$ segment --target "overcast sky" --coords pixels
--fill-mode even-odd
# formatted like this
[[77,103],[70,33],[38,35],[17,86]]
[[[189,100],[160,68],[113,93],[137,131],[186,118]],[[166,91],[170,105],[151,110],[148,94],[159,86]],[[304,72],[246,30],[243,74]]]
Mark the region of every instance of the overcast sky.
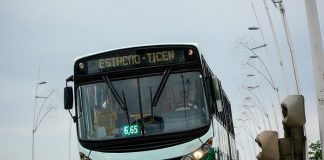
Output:
[[[69,130],[70,118],[68,112],[63,109],[63,88],[67,77],[73,73],[73,63],[75,58],[86,54],[133,45],[158,43],[194,42],[198,43],[210,66],[214,72],[222,81],[223,87],[227,93],[233,107],[234,124],[238,126],[244,124],[236,120],[242,116],[244,100],[250,94],[241,86],[252,85],[259,85],[259,91],[255,91],[271,113],[271,107],[273,103],[280,123],[281,115],[274,94],[261,76],[257,77],[257,82],[247,79],[245,74],[255,72],[251,68],[241,65],[248,60],[249,52],[237,42],[246,43],[250,48],[263,44],[259,31],[247,31],[248,26],[258,26],[249,0],[202,1],[194,0],[169,0],[163,1],[135,0],[121,0],[117,1],[107,0],[88,1],[82,0],[51,0],[47,1],[33,0],[26,1],[12,0],[0,0],[0,99],[0,154],[3,159],[31,159],[32,126],[35,90],[39,64],[41,63],[40,79],[49,82],[39,88],[39,95],[43,96],[49,93],[49,87],[55,88],[56,92],[51,98],[50,103],[57,107],[50,112],[42,122],[36,134],[36,159],[68,159]],[[302,92],[306,100],[307,128],[308,141],[314,141],[319,139],[317,116],[314,89],[312,64],[304,4],[304,0],[284,0],[290,30],[296,55],[298,72]],[[262,0],[253,0],[265,37],[269,52],[274,65],[274,77],[278,83],[281,99],[285,97],[283,81],[280,75],[277,55],[271,31]],[[289,82],[290,94],[295,94],[289,55],[279,12],[269,0],[267,0],[279,41]],[[75,125],[72,126],[72,136],[71,159],[78,159],[78,153],[76,144]],[[324,1],[317,1],[322,31],[323,37],[324,15]],[[267,64],[264,48],[257,51]],[[273,114],[269,114],[271,121],[272,128],[276,128]],[[237,129],[236,133],[241,137],[247,134],[241,129]],[[240,145],[248,143],[246,139],[237,138]],[[257,66],[262,67],[256,62],[251,62]],[[246,145],[245,151],[252,145]],[[251,156],[249,152],[244,153]]]

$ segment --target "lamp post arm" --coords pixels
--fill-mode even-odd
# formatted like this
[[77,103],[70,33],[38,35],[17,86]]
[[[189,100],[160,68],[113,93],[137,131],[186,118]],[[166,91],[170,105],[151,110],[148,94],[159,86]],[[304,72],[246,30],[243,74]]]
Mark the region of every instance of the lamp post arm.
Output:
[[246,110],[249,112],[249,116],[247,112],[246,113],[246,117],[251,116],[251,121],[252,119],[253,123],[255,123],[259,130],[261,129],[260,124],[257,117],[253,115],[249,108],[245,108],[245,110]]
[[[249,108],[243,108],[248,111],[246,112],[245,112],[248,117],[248,112],[249,114],[251,117],[251,119],[252,117],[254,121],[258,121],[258,120],[251,112]],[[259,124],[258,123],[258,125],[259,125]]]
[[243,124],[244,120],[243,122],[242,120],[242,125],[239,126],[238,127],[243,129],[252,139],[254,139],[253,135],[250,131],[253,129],[251,127],[247,126],[248,127],[250,128],[248,129],[252,129],[250,130],[247,129],[243,126],[242,126],[244,123]]
[[[244,43],[240,42],[241,45],[243,46],[255,55],[257,59],[258,58],[259,59],[266,71],[269,76],[270,79],[272,83],[270,84],[274,84],[273,80],[269,71],[267,67],[261,58],[251,49],[247,47]],[[262,47],[266,47],[264,46],[266,45],[262,46]]]
[[49,92],[48,96],[46,96],[42,104],[40,109],[39,110],[37,114],[37,119],[36,117],[35,125],[37,126],[39,122],[38,123],[38,119],[45,104],[48,99],[52,94],[54,91],[54,89],[52,89],[50,93]]
[[264,108],[259,107],[259,105],[258,105],[254,102],[250,100],[247,100],[256,106],[265,116],[267,119],[270,129],[272,129],[271,124],[269,118],[269,116],[264,109]]
[[276,87],[275,87],[273,82],[271,78],[270,77],[270,81],[266,75],[265,75],[254,66],[248,62],[247,62],[243,65],[247,65],[251,67],[256,71],[268,82],[271,87],[275,90],[278,88]]
[[36,132],[42,121],[46,116],[54,107],[52,105],[51,107],[41,118],[39,122],[36,126],[35,128],[35,132]]
[[[255,119],[250,118],[247,114],[244,114],[248,121],[252,122],[254,124],[254,128],[257,136],[257,131],[261,129],[260,125],[257,123],[256,123]],[[257,128],[259,129],[256,129]]]
[[258,108],[262,113],[266,115],[264,110],[262,109],[264,108],[262,108],[257,104],[254,102],[250,100],[247,101],[251,102],[254,106],[255,104],[256,108]]
[[[247,88],[246,89],[243,85],[242,87],[245,89],[252,95],[257,99],[257,101],[263,110],[263,112],[266,112],[265,106],[264,106],[256,95],[251,91]],[[250,102],[257,106],[259,105],[257,105],[253,102],[251,100],[247,100]]]
[[[265,116],[261,116],[262,120],[262,122],[264,126],[265,130],[267,128],[266,125],[264,117],[268,118],[267,117],[265,114]],[[259,107],[255,107],[260,111],[261,115],[264,114],[260,108]],[[252,111],[251,113],[250,108],[246,108],[250,113],[252,116]],[[270,127],[270,126],[269,125],[269,127]]]

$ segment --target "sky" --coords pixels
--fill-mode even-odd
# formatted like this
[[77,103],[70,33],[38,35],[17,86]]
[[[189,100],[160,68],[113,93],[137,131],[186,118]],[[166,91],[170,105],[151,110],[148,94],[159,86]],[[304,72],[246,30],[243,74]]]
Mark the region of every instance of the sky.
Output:
[[[263,44],[259,31],[247,31],[248,27],[258,25],[249,0],[204,1],[190,0],[168,0],[164,1],[132,0],[98,0],[94,1],[78,0],[50,0],[46,1],[34,0],[25,1],[13,0],[0,0],[0,98],[0,153],[3,159],[31,159],[32,128],[34,111],[36,85],[38,73],[40,67],[39,81],[44,81],[48,83],[39,86],[37,96],[46,96],[50,91],[52,87],[55,91],[45,106],[45,112],[49,105],[54,107],[41,122],[35,136],[35,159],[69,159],[69,140],[71,140],[71,146],[70,159],[78,159],[76,131],[73,123],[69,139],[70,116],[63,108],[63,89],[65,85],[65,79],[73,73],[74,58],[87,54],[129,46],[154,43],[161,43],[194,42],[198,43],[202,52],[211,68],[221,81],[232,105],[233,116],[236,129],[238,148],[245,157],[254,157],[252,139],[240,138],[254,133],[247,133],[242,127],[248,128],[247,123],[237,120],[244,117],[241,112],[247,111],[242,107],[246,103],[245,97],[253,97],[244,87],[250,85],[259,86],[253,93],[257,94],[260,100],[268,111],[271,126],[275,129],[275,118],[272,112],[273,105],[281,129],[281,116],[279,104],[274,93],[264,79],[253,70],[244,64],[248,61],[265,73],[266,71],[258,61],[249,59],[250,52],[239,43],[245,44],[251,48]],[[319,139],[319,135],[313,76],[312,62],[304,3],[304,0],[284,0],[288,23],[296,56],[297,69],[302,93],[305,97],[307,124],[306,122],[307,141],[313,142]],[[283,79],[281,75],[278,58],[270,26],[262,0],[252,0],[262,29],[273,66],[273,76],[279,89],[280,100],[284,99],[285,95]],[[278,38],[280,48],[289,84],[289,94],[296,94],[292,76],[292,72],[289,54],[282,21],[279,13],[270,0],[266,0]],[[324,1],[317,1],[322,37],[324,30]],[[265,63],[267,67],[271,68],[264,47],[255,51]],[[251,108],[254,118],[261,124],[262,118],[256,109]],[[255,79],[250,79],[245,76],[249,73],[256,74]],[[41,99],[37,99],[37,107],[41,106]],[[268,127],[261,126],[262,131]]]

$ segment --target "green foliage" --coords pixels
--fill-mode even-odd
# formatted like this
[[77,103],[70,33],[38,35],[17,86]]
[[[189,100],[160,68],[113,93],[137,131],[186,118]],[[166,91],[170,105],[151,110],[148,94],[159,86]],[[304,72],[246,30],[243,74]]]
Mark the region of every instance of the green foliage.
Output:
[[309,157],[309,159],[312,160],[321,160],[322,158],[322,150],[320,141],[319,140],[315,143],[311,143],[309,147],[310,149],[309,153],[308,151]]

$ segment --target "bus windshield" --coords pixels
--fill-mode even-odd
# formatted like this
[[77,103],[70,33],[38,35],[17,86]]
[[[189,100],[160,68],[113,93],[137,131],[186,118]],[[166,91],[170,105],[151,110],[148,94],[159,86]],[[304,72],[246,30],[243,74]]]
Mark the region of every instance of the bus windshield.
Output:
[[113,81],[111,83],[125,106],[120,105],[113,94],[111,89],[106,82],[100,82],[82,85],[77,88],[77,110],[79,117],[78,123],[79,135],[81,139],[87,140],[94,140],[111,139],[131,137],[184,131],[198,128],[207,125],[209,121],[209,116],[202,81],[202,75],[198,72],[186,72],[184,73],[171,73],[168,78],[165,85],[155,106],[152,105],[153,98],[157,91],[163,75],[136,78]]

